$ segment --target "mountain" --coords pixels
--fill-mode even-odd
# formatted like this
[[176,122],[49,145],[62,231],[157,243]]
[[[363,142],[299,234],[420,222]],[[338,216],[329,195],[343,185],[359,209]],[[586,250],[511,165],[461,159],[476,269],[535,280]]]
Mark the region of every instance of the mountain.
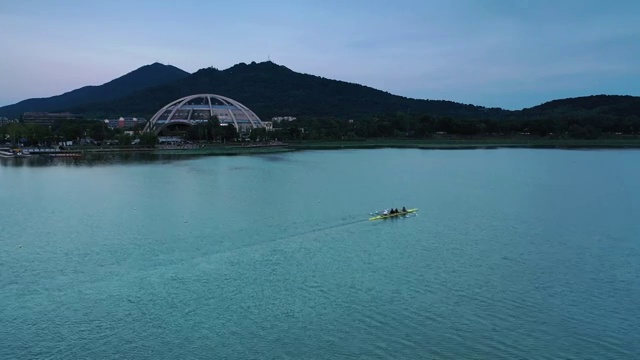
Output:
[[188,77],[191,74],[173,66],[154,63],[139,68],[118,78],[99,86],[86,86],[54,97],[28,99],[9,106],[0,107],[0,116],[16,118],[25,112],[38,111],[58,111],[91,103],[108,101],[123,97],[139,90],[172,82]]
[[640,115],[640,97],[624,95],[593,95],[591,96],[577,97],[550,101],[531,108],[524,109],[520,112],[522,117],[534,119],[537,118],[550,118],[557,117],[568,118],[605,117],[613,117],[620,118],[636,116]]
[[366,86],[296,72],[270,61],[247,64],[241,63],[224,70],[212,68],[202,69],[189,76],[170,83],[145,89],[116,100],[107,102],[88,104],[67,109],[74,112],[79,112],[100,118],[114,116],[139,116],[150,117],[160,108],[170,102],[187,95],[202,93],[215,93],[232,98],[249,107],[262,118],[269,118],[273,116],[304,116],[354,118],[370,116],[383,113],[405,112],[462,117],[500,117],[510,112],[500,109],[493,109],[441,100],[418,100],[395,95]]
[[31,99],[12,105],[0,108],[0,116],[16,117],[27,111],[69,111],[95,118],[133,116],[150,118],[155,112],[168,103],[184,96],[201,93],[215,93],[232,98],[246,105],[265,120],[275,116],[286,116],[328,118],[369,118],[383,114],[407,113],[420,115],[425,114],[441,117],[447,116],[458,119],[529,120],[547,119],[568,121],[581,120],[596,124],[603,120],[613,123],[635,123],[640,111],[640,97],[628,96],[598,95],[556,100],[518,111],[511,111],[441,100],[422,100],[403,97],[362,85],[296,72],[284,66],[268,61],[259,63],[241,63],[224,70],[209,67],[190,74],[177,68],[156,63],[145,66],[101,86],[89,86],[47,99]]

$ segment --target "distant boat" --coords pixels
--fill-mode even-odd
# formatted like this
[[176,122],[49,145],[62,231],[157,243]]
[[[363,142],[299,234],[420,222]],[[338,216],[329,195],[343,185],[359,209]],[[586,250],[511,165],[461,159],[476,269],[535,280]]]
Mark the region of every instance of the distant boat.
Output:
[[32,155],[29,153],[20,149],[1,149],[0,152],[0,157],[9,158],[24,157],[28,157]]
[[83,156],[82,153],[46,153],[41,156],[52,157],[81,157]]
[[419,210],[416,208],[412,209],[409,209],[405,211],[401,211],[396,213],[388,214],[381,214],[374,217],[369,218],[370,221],[377,220],[385,219],[395,217],[399,217],[405,215],[406,215],[417,212]]

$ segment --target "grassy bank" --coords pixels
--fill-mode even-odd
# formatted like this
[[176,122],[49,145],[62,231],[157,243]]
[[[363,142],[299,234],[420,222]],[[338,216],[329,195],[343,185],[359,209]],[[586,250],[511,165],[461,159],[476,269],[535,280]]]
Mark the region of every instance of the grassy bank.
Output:
[[187,155],[194,156],[203,155],[201,156],[210,155],[238,155],[261,154],[279,153],[292,151],[295,150],[287,147],[249,147],[227,146],[207,146],[200,148],[172,149],[157,149],[153,151],[153,154],[173,155]]
[[507,148],[544,148],[575,149],[640,148],[640,138],[616,138],[587,140],[565,139],[558,139],[494,138],[478,138],[475,139],[375,139],[352,141],[309,141],[291,142],[282,146],[251,146],[235,144],[208,144],[202,147],[184,148],[148,148],[131,146],[127,147],[79,147],[67,150],[66,152],[102,153],[132,153],[143,152],[160,155],[210,156],[217,155],[225,156],[234,155],[269,154],[305,150],[373,149],[387,148],[448,149],[484,149]]
[[293,149],[303,150],[326,149],[364,149],[387,148],[410,148],[433,149],[471,149],[494,148],[640,148],[640,138],[634,138],[632,139],[603,139],[587,140],[565,139],[472,139],[446,140],[442,139],[426,140],[378,139],[362,141],[329,141],[325,142],[315,141],[309,141],[290,143],[289,147]]

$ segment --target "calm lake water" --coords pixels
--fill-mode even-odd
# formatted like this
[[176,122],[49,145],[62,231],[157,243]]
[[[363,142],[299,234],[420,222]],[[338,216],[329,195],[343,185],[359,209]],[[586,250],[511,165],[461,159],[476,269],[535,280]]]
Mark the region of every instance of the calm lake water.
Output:
[[[3,159],[0,168],[0,359],[203,359],[448,358],[517,359],[632,359],[640,355],[640,151],[494,150],[383,150],[312,151],[259,156],[207,157],[177,160],[75,163],[71,159],[42,164]],[[392,207],[420,208],[418,217],[367,222],[371,211]]]

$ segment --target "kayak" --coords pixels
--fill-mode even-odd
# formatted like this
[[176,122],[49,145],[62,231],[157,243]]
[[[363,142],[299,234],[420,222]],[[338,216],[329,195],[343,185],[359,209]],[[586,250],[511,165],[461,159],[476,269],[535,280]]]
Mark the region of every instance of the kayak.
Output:
[[395,217],[401,216],[417,212],[419,210],[416,208],[414,209],[409,209],[405,212],[400,212],[392,214],[383,215],[379,215],[374,217],[369,218],[370,221],[377,220],[385,219]]

